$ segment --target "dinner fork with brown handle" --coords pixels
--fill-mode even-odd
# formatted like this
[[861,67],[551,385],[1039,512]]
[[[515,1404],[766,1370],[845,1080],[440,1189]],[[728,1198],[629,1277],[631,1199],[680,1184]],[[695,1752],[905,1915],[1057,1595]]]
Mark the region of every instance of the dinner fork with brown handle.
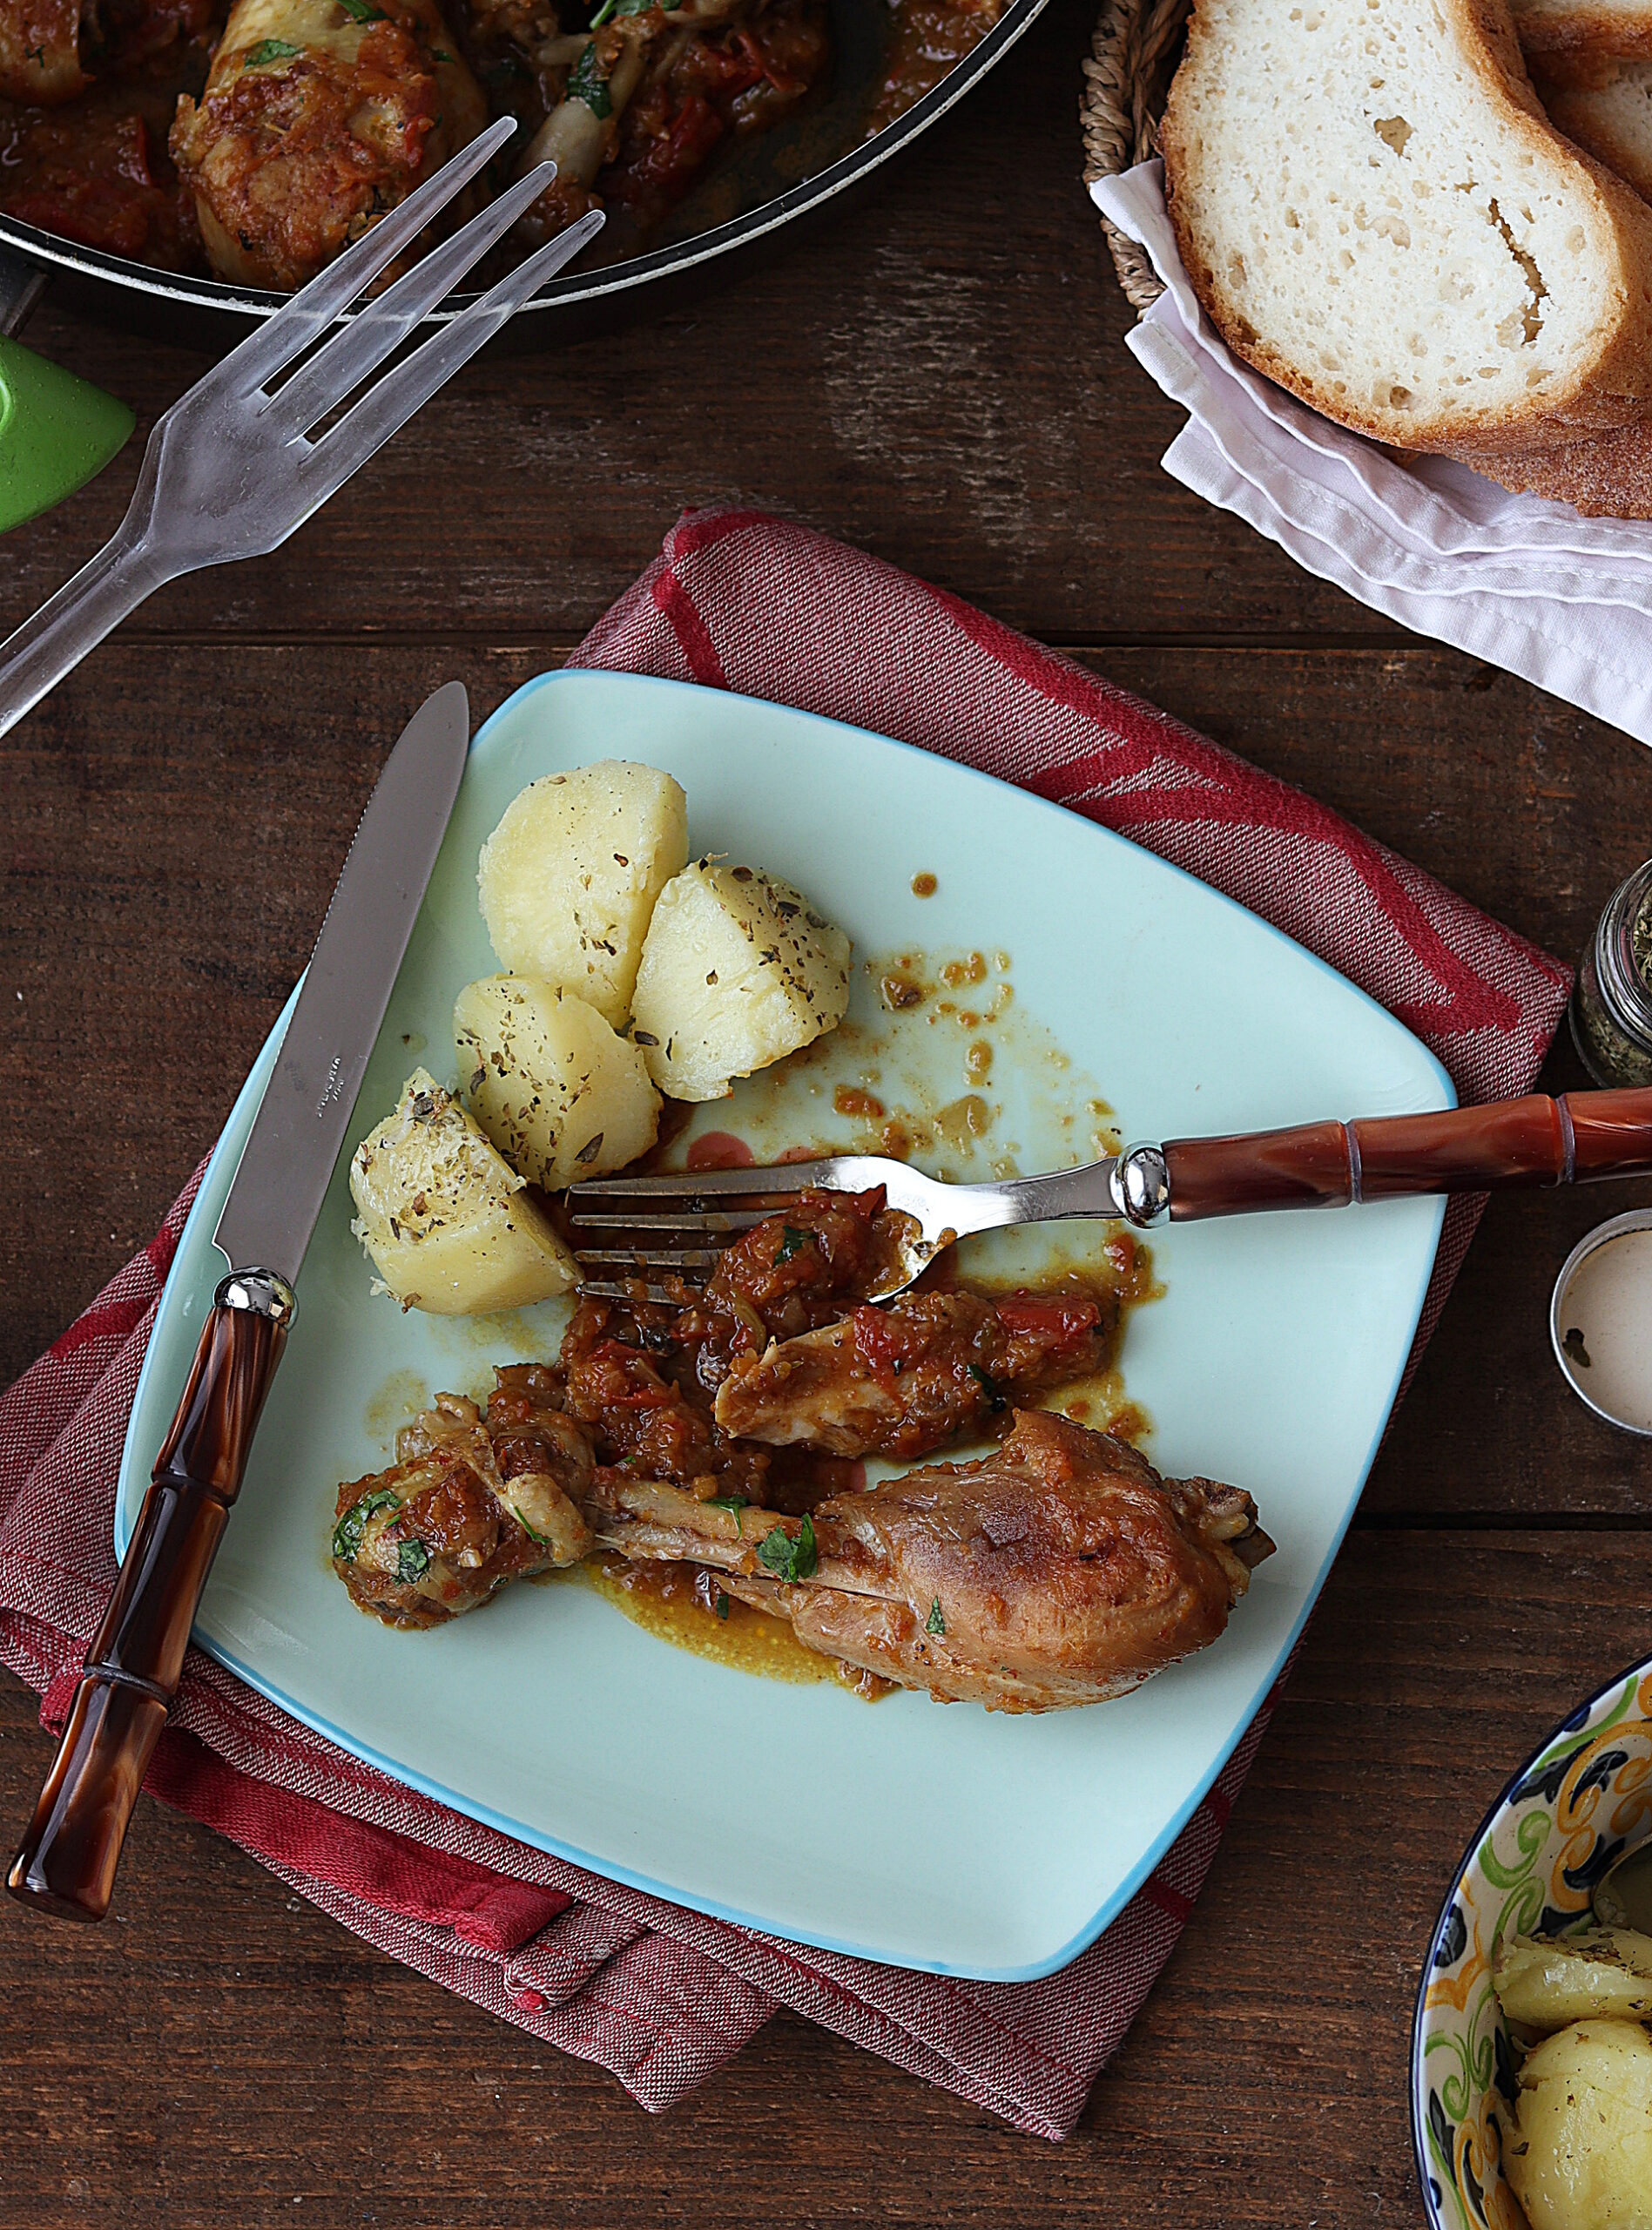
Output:
[[545,244],[358,396],[335,424],[316,433],[502,239],[556,176],[554,162],[531,170],[364,307],[279,385],[275,381],[354,306],[514,135],[515,124],[502,118],[461,151],[174,403],[152,428],[131,504],[116,536],[0,648],[0,734],[12,726],[155,588],[192,570],[270,552],[285,541],[402,426],[536,292],[602,229],[602,212],[591,212]]
[[1140,1228],[1264,1210],[1339,1206],[1408,1196],[1539,1186],[1652,1173],[1652,1088],[1536,1095],[1467,1108],[1355,1121],[1329,1120],[1258,1133],[1130,1145],[1114,1158],[1062,1171],[980,1185],[945,1184],[891,1158],[844,1155],[765,1168],[752,1166],[585,1181],[568,1193],[573,1244],[590,1294],[629,1297],[643,1280],[650,1297],[667,1301],[709,1278],[725,1246],[809,1187],[857,1193],[883,1186],[887,1206],[907,1220],[894,1260],[871,1300],[886,1301],[907,1289],[941,1251],[963,1236],[1022,1224],[1070,1218],[1119,1219]]

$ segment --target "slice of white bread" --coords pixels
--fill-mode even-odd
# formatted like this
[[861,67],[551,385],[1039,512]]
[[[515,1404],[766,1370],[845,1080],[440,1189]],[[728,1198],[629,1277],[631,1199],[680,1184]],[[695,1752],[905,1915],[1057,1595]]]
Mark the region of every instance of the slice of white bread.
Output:
[[1588,87],[1538,81],[1535,88],[1552,121],[1568,136],[1635,190],[1646,200],[1652,201],[1652,59],[1608,64],[1602,83]]
[[1652,414],[1652,210],[1548,124],[1527,79],[1504,0],[1198,0],[1162,132],[1170,209],[1183,260],[1205,309],[1234,350],[1323,414],[1380,440],[1414,450],[1500,451],[1561,446]]
[[1652,0],[1509,0],[1517,35],[1533,75],[1557,83],[1598,83],[1601,65],[1616,59],[1652,58]]

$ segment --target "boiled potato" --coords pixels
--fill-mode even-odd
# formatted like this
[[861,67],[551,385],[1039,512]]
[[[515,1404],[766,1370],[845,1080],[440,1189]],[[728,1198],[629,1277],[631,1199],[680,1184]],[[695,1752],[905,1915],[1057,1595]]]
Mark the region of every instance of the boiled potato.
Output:
[[496,1148],[515,1168],[550,1191],[622,1167],[649,1149],[656,1139],[660,1103],[638,1048],[618,1035],[586,1000],[529,977],[502,976],[471,983],[458,997],[454,1022],[461,1094],[469,1111]]
[[1531,2051],[1520,2070],[1516,2127],[1504,2130],[1503,2170],[1534,2230],[1652,2230],[1652,2038],[1635,2022],[1591,2021],[1560,2031]]
[[655,769],[631,762],[610,760],[536,780],[515,798],[482,848],[477,869],[481,906],[492,945],[504,968],[577,994],[616,1028],[626,1020],[644,939],[658,894],[687,860],[686,798],[674,779]]
[[1505,1939],[1497,1948],[1494,1965],[1494,1986],[1506,2017],[1528,2029],[1550,2031],[1590,2017],[1637,2019],[1652,2016],[1652,1939],[1629,1929],[1596,1929],[1560,1940],[1519,1936]]
[[405,1084],[396,1110],[357,1148],[349,1169],[351,1189],[359,1213],[352,1227],[375,1264],[386,1287],[406,1308],[442,1314],[487,1314],[540,1302],[571,1287],[578,1275],[573,1258],[540,1208],[523,1192],[525,1179],[510,1170],[463,1107],[421,1068]]
[[683,870],[662,891],[647,935],[632,1003],[635,1034],[656,1085],[675,1099],[698,1102],[728,1096],[732,1079],[768,1065],[837,1026],[848,1005],[850,941],[789,886],[752,869],[705,858]]

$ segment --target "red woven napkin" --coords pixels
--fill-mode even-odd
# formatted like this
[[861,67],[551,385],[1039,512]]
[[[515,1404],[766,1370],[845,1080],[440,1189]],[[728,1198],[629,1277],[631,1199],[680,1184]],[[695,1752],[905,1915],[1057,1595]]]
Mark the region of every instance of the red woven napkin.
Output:
[[[151,1792],[219,1828],[361,1937],[554,2045],[607,2065],[644,2107],[661,2110],[705,2078],[783,2004],[1034,2132],[1057,2139],[1074,2125],[1096,2071],[1117,2046],[1188,1916],[1269,1715],[1265,1707],[1172,1850],[1114,1925],[1066,1970],[1036,1983],[983,1985],[883,1967],[778,1941],[611,1884],[469,1821],[338,1752],[192,1650],[178,1705],[147,1780]],[[811,531],[747,510],[685,515],[650,569],[591,632],[573,661],[725,686],[860,724],[1026,785],[1172,860],[1271,919],[1380,1000],[1436,1051],[1467,1102],[1525,1090],[1554,1035],[1570,986],[1567,970],[1307,797],[947,594]],[[155,1238],[0,1402],[0,1658],[43,1693],[42,1720],[56,1730],[113,1579],[110,1531],[118,1455],[159,1293],[199,1171]],[[1479,1203],[1452,1202],[1413,1363],[1469,1242]]]

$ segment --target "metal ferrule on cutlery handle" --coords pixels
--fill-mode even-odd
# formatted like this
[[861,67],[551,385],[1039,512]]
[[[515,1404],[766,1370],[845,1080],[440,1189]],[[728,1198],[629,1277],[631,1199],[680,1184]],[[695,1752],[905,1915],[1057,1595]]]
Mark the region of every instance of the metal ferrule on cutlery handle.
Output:
[[157,1463],[105,1615],[88,1652],[57,1755],[7,1882],[13,1896],[71,1917],[98,1921],[107,1909],[127,1823],[179,1682],[194,1614],[241,1481],[259,1417],[284,1348],[295,1304],[291,1287],[273,1272],[250,1270],[233,1274],[219,1286],[178,1413]]
[[1251,1136],[1170,1141],[1161,1149],[1131,1147],[1121,1159],[1121,1168],[1142,1156],[1160,1154],[1165,1179],[1151,1215],[1131,1220],[1190,1220],[1267,1209],[1345,1205],[1404,1196],[1557,1185],[1652,1171],[1652,1089],[1579,1092],[1555,1098],[1538,1094],[1471,1108],[1345,1123],[1329,1121]]

